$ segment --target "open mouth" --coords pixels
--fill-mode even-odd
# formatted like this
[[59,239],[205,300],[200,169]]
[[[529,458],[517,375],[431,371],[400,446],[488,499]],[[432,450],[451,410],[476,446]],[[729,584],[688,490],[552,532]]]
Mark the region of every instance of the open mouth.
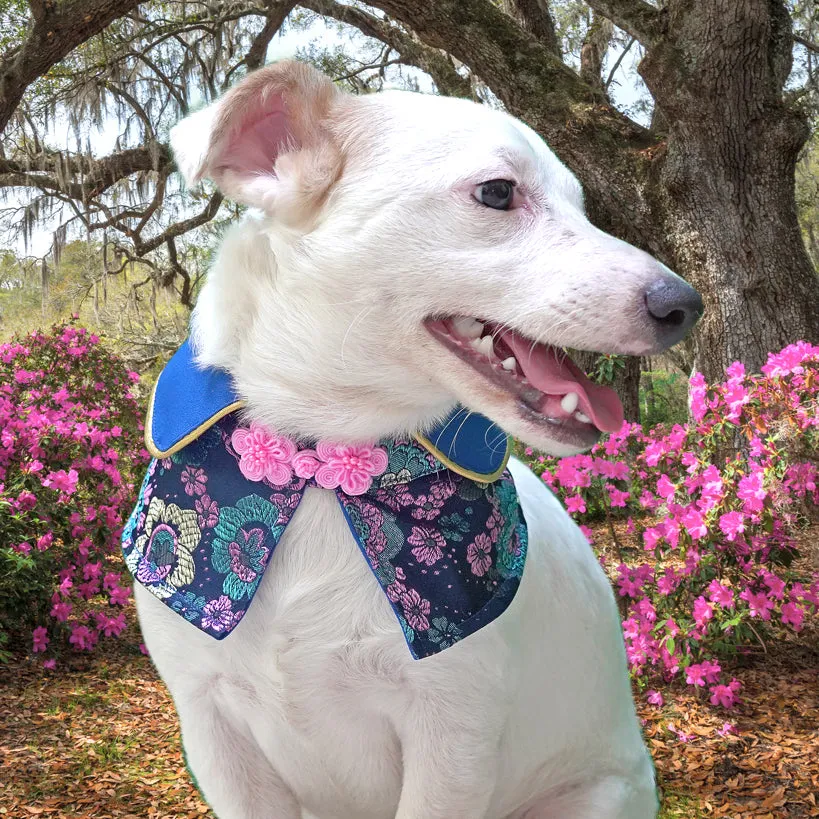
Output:
[[594,443],[602,432],[617,432],[621,427],[624,419],[621,401],[612,389],[592,382],[560,347],[537,342],[503,326],[471,317],[454,316],[441,319],[427,319],[424,324],[433,337],[495,386],[502,388],[514,399],[518,413],[526,420],[539,426],[548,437],[564,443],[585,447]]

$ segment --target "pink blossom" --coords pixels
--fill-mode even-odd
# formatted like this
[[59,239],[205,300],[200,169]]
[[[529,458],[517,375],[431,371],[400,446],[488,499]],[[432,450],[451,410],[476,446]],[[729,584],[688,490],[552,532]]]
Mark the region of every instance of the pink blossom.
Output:
[[643,533],[644,551],[653,551],[661,539],[662,534],[658,528],[654,527],[648,527]]
[[717,734],[721,737],[726,737],[732,734],[737,734],[737,730],[735,726],[731,723],[725,722],[721,728],[717,730]]
[[703,660],[700,665],[707,683],[713,683],[717,682],[722,670],[719,664],[715,661]]
[[692,376],[689,382],[689,404],[692,416],[695,421],[700,421],[704,416],[707,409],[706,397],[707,393],[707,388],[704,376],[700,372],[695,372]]
[[49,472],[47,476],[40,481],[44,487],[51,488],[69,495],[73,494],[76,489],[79,476],[76,469],[71,468],[67,472],[63,469],[56,471]]
[[702,539],[706,536],[708,531],[703,518],[699,511],[692,506],[688,508],[682,518],[682,522],[691,538],[694,540]]
[[103,615],[97,614],[97,626],[99,631],[107,637],[114,637],[119,636],[125,629],[127,624],[124,612],[112,617],[107,617]]
[[728,420],[735,421],[739,419],[742,408],[750,399],[747,389],[740,383],[730,383],[726,385],[724,392],[724,399],[729,408],[729,412],[725,415]]
[[662,576],[657,579],[657,588],[661,595],[667,596],[674,592],[679,585],[681,579],[673,567],[668,567],[664,572]]
[[657,507],[660,502],[657,497],[647,490],[643,490],[638,501],[641,507],[651,510]]
[[104,575],[103,582],[103,588],[106,592],[116,588],[121,578],[121,574],[114,572],[109,572]]
[[54,536],[52,532],[47,532],[39,537],[36,542],[36,547],[38,551],[46,551],[50,547],[54,540]]
[[577,468],[580,463],[577,456],[560,459],[555,473],[555,478],[564,488],[584,488],[591,486],[591,477],[586,471]]
[[783,599],[786,586],[785,581],[772,572],[767,572],[763,571],[762,574],[763,581],[768,588],[772,596],[778,600],[782,600]]
[[741,688],[741,684],[738,680],[734,679],[727,685],[715,685],[710,688],[710,700],[711,704],[721,706],[727,709],[733,708],[737,701],[737,694]]
[[676,491],[676,487],[665,473],[662,473],[657,482],[657,494],[665,499],[666,501],[673,497]]
[[44,669],[48,670],[52,670],[56,669],[56,659],[52,658],[48,658],[50,659],[45,660],[42,665]]
[[744,517],[739,511],[731,511],[722,515],[719,519],[719,527],[726,536],[728,541],[734,541],[738,535],[745,531]]
[[713,603],[717,604],[726,609],[733,608],[734,604],[734,593],[730,588],[720,583],[717,579],[713,579],[708,586],[708,594],[709,598]]
[[694,603],[693,612],[693,617],[696,625],[701,627],[707,624],[713,617],[713,609],[703,596],[698,596]]
[[651,623],[655,622],[657,618],[656,610],[654,606],[648,598],[643,598],[637,603],[636,610],[646,622]]
[[73,608],[72,603],[62,602],[58,602],[53,604],[50,615],[60,622],[65,622],[68,618]]
[[[681,527],[680,523],[675,518],[669,518],[659,525],[665,539],[672,548],[676,548],[679,542]],[[673,509],[673,514],[676,514],[677,509]]]
[[630,495],[630,493],[626,491],[622,491],[615,488],[610,485],[607,485],[607,489],[609,493],[611,506],[617,508],[625,508]]
[[761,511],[763,507],[767,492],[763,487],[763,477],[761,471],[755,471],[750,474],[745,476],[740,479],[737,494],[738,498],[744,501],[744,511],[749,514]]
[[646,696],[648,703],[657,707],[662,707],[664,704],[664,699],[661,693],[655,690],[649,690],[646,692]]
[[796,632],[800,631],[803,626],[803,622],[805,615],[805,610],[793,602],[789,602],[782,605],[781,610],[781,619],[783,624],[791,624]]
[[570,514],[579,513],[586,513],[586,508],[585,501],[581,495],[577,494],[565,498],[564,502],[567,510]]
[[768,361],[761,368],[762,373],[770,377],[782,377],[793,374],[800,374],[804,371],[803,362],[810,357],[817,357],[819,353],[819,348],[804,341],[800,341],[786,347],[778,353],[769,354]]
[[749,605],[751,617],[757,617],[763,620],[770,620],[770,612],[774,607],[774,603],[768,597],[764,591],[755,593],[748,589],[744,589],[740,594],[740,598],[746,601]]
[[740,362],[734,362],[726,368],[726,373],[729,383],[734,382],[740,382],[744,379],[745,373],[745,366]]
[[81,650],[91,650],[94,646],[96,642],[96,637],[87,626],[81,625],[73,626],[72,632],[69,638],[69,642],[77,648]]
[[127,604],[131,594],[131,590],[126,587],[115,586],[109,590],[109,599],[111,604],[123,606]]
[[668,445],[663,441],[653,441],[647,445],[644,451],[644,456],[646,464],[652,467],[656,466],[660,461],[668,452]]
[[680,742],[685,743],[689,743],[696,737],[692,734],[687,733],[679,729],[674,729],[672,725],[669,725],[670,730],[675,734]]
[[36,653],[45,651],[49,642],[47,630],[45,627],[37,627],[32,631],[33,644],[32,651]]
[[706,686],[705,673],[701,665],[702,664],[691,664],[686,670],[686,682],[691,685],[702,687]]

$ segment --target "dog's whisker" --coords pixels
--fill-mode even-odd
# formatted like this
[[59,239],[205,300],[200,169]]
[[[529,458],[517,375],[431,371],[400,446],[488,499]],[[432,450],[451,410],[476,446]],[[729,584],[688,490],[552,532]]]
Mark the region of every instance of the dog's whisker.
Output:
[[353,327],[357,321],[373,309],[372,304],[358,313],[350,323],[350,324],[345,332],[340,348],[340,356],[343,369],[347,370],[347,365],[344,356],[344,348],[350,333]]
[[[439,438],[449,427],[454,422],[458,415],[457,413],[451,416],[444,426],[439,432]],[[468,414],[471,414],[471,411],[468,411]],[[434,440],[433,443],[437,445],[437,444]]]
[[314,305],[318,307],[329,307],[344,306],[346,305],[360,303],[364,301],[370,301],[370,299],[366,297],[361,297],[361,298],[346,300],[348,301],[328,302],[313,302]]

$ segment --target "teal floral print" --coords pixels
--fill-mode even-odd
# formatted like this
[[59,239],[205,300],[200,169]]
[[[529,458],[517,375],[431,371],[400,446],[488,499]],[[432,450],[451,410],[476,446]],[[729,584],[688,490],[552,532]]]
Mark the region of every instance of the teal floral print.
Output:
[[249,495],[240,499],[234,507],[222,507],[219,513],[219,520],[215,528],[212,549],[212,565],[215,570],[226,575],[223,582],[223,593],[233,600],[239,600],[245,597],[250,598],[255,592],[274,546],[284,529],[284,525],[278,525],[279,509],[270,502],[257,495]]
[[441,533],[446,540],[454,542],[463,542],[465,534],[469,531],[470,527],[467,519],[455,511],[450,515],[446,515],[441,517],[438,522]]
[[432,623],[427,635],[429,640],[441,649],[447,648],[462,638],[462,631],[453,623],[449,622],[445,616],[432,618]]

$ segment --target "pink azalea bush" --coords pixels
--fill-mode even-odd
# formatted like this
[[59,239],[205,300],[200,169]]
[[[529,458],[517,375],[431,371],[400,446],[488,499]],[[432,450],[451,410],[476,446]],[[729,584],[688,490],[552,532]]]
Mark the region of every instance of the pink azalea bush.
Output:
[[138,406],[130,390],[139,377],[101,346],[97,336],[69,324],[52,328],[50,334],[36,333],[0,346],[0,660],[16,645],[25,645],[36,654],[52,653],[61,643],[82,651],[90,651],[102,637],[118,637],[126,627],[124,609],[131,594],[119,557],[119,537],[134,497],[134,480],[142,472],[148,456],[142,448]]
[[[643,686],[653,681],[680,679],[706,694],[712,704],[730,708],[739,700],[741,682],[726,678],[719,662],[740,649],[785,631],[799,633],[819,606],[819,577],[793,565],[798,554],[796,534],[816,517],[819,502],[819,347],[800,342],[770,356],[760,375],[747,375],[741,363],[730,365],[725,382],[709,387],[698,373],[691,380],[689,424],[645,430],[627,422],[618,433],[603,439],[590,453],[559,459],[539,457],[527,449],[531,465],[560,497],[589,537],[589,521],[604,521],[613,535],[617,521],[638,537],[644,555],[621,548],[616,562],[608,566],[623,612],[623,630],[630,669]],[[648,701],[661,706],[662,696],[649,690]]]

